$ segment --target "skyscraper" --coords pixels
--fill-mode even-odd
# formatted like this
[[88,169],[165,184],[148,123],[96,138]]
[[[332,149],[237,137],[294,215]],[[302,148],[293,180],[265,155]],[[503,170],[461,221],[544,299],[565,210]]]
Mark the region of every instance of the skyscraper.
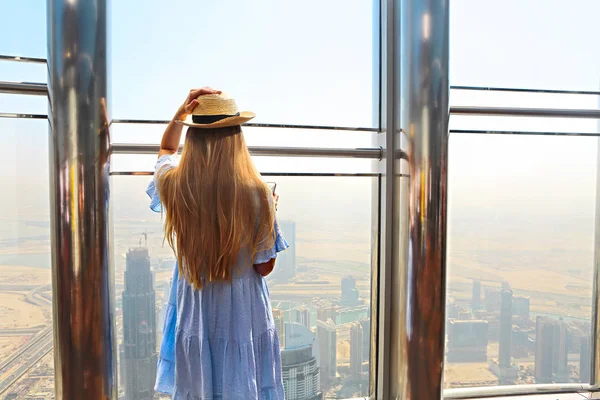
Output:
[[327,321],[328,319],[332,319],[334,323],[336,322],[337,312],[335,307],[330,305],[329,306],[325,306],[317,308],[317,319],[323,321]]
[[357,380],[361,378],[362,372],[363,346],[363,332],[361,324],[357,322],[352,324],[350,331],[350,374],[353,380]]
[[580,349],[580,382],[586,383],[590,382],[591,377],[590,373],[591,365],[591,356],[590,335],[586,334],[581,338]]
[[562,319],[558,321],[554,321],[554,342],[553,349],[554,381],[557,383],[564,383],[569,382],[568,359],[568,345],[569,335],[567,325]]
[[511,365],[512,337],[512,290],[508,288],[506,288],[501,290],[500,330],[499,353],[499,366],[502,368],[509,368]]
[[281,351],[282,374],[285,396],[285,400],[322,400],[322,393],[320,389],[320,373],[315,353],[314,342],[314,336],[310,330],[302,324],[296,323],[285,323],[285,337],[286,347]]
[[536,383],[545,383],[558,382],[556,383],[568,382],[569,377],[568,368],[568,329],[563,320],[556,321],[545,317],[537,317],[536,324],[536,342],[535,365],[535,373]]
[[157,362],[155,293],[147,248],[140,247],[129,250],[126,257],[125,284],[125,289],[122,296],[123,310],[123,330],[124,334],[123,351],[125,394],[125,400],[145,400],[152,399],[154,394],[153,389]]
[[356,279],[352,276],[347,276],[341,279],[341,297],[340,304],[343,306],[355,306],[360,304],[359,298],[359,294],[358,290],[356,286]]
[[329,318],[325,321],[317,320],[317,339],[319,346],[320,374],[321,390],[326,391],[329,387],[331,383],[335,378],[337,371],[337,337],[336,326],[332,319]]
[[536,322],[536,340],[535,363],[534,367],[536,383],[548,383],[552,382],[553,376],[553,353],[552,348],[554,341],[554,331],[551,320],[545,317],[537,317]]
[[369,318],[360,320],[360,323],[362,327],[363,337],[363,362],[369,361],[370,355],[370,340],[371,326],[371,322]]
[[476,311],[480,309],[481,307],[481,281],[479,280],[473,280],[472,297],[471,303],[471,307],[472,311]]
[[280,347],[285,347],[285,332],[284,311],[280,309],[274,308],[272,311],[273,316],[276,330],[279,338],[280,343]]
[[298,307],[293,310],[294,314],[294,318],[295,322],[299,323],[310,329],[311,325],[311,318],[310,311],[307,307],[303,306],[299,306],[301,307]]
[[488,332],[488,322],[481,320],[450,320],[447,326],[448,341],[447,344],[447,358],[448,362],[487,362]]
[[530,316],[530,298],[526,296],[513,296],[512,302],[513,306],[513,314],[519,316],[525,320],[529,320]]
[[274,274],[277,278],[287,281],[295,277],[296,273],[296,227],[295,222],[282,220],[278,222],[280,228],[290,247],[286,251],[279,254],[276,261],[276,266]]

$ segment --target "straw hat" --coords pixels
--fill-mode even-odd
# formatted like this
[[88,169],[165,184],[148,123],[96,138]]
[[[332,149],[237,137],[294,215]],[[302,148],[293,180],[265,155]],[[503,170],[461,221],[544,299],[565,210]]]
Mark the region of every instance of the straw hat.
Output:
[[178,120],[176,122],[186,126],[200,128],[220,128],[240,125],[245,123],[255,117],[254,113],[245,111],[240,113],[234,99],[224,92],[220,94],[202,95],[197,98],[198,104],[189,116],[184,121]]

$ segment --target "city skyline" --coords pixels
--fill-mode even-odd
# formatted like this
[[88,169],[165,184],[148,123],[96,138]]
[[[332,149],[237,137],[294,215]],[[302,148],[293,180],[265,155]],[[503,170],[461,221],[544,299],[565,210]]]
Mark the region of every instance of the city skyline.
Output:
[[[578,381],[589,375],[590,337],[598,137],[451,134],[449,152],[447,269],[446,388],[490,385],[544,381]],[[130,2],[113,2],[111,42],[112,87],[109,102],[112,118],[169,119],[190,86],[210,85],[232,92],[243,106],[257,112],[257,122],[378,128],[376,21],[373,2],[360,0],[293,3],[270,1],[209,4],[185,2],[176,6],[151,0],[142,9]],[[327,381],[319,380],[340,397],[351,397],[365,388],[339,385],[346,376],[367,374],[370,326],[369,313],[373,219],[377,215],[371,194],[378,177],[343,177],[285,176],[300,173],[328,173],[371,174],[375,169],[370,160],[312,159],[305,163],[285,157],[255,157],[260,172],[277,174],[281,221],[293,221],[294,256],[280,265],[287,274],[271,284],[275,320],[285,349],[285,323],[299,320],[292,310],[302,309],[301,323],[310,330],[319,349],[304,361],[312,365],[329,354]],[[0,119],[6,167],[0,175],[0,186],[7,189],[0,212],[0,379],[0,398],[7,386],[21,397],[26,390],[42,398],[51,394],[53,376],[50,298],[50,215],[48,173],[48,128],[46,120]],[[578,0],[572,8],[557,0],[488,2],[462,0],[450,6],[450,84],[460,86],[598,91],[600,53],[594,52],[600,1]],[[120,302],[127,253],[144,231],[148,234],[151,263],[156,276],[156,309],[164,305],[173,259],[170,248],[163,245],[160,216],[149,213],[144,189],[150,177],[115,176],[111,178],[117,330],[121,336],[124,307]],[[46,9],[36,0],[25,0],[4,6],[0,21],[0,54],[46,57]],[[463,105],[598,109],[599,96],[567,94],[450,90],[450,105]],[[377,132],[246,128],[247,143],[257,146],[373,147]],[[599,133],[596,120],[451,116],[451,130],[530,132]],[[164,125],[112,124],[113,142],[158,143]],[[46,82],[46,66],[0,62],[0,81]],[[0,94],[0,112],[44,114],[49,110],[46,98]],[[111,171],[152,171],[156,156],[112,156]],[[202,50],[173,58],[173,43],[191,34],[202,42]],[[202,39],[218,29],[233,47]],[[332,342],[335,324],[336,354],[321,352],[320,344]],[[362,362],[358,362],[358,319],[362,332]],[[329,329],[327,340],[318,332],[324,318]],[[235,39],[244,31],[244,41],[258,44],[250,48]],[[512,299],[501,290],[504,281],[512,288]],[[331,305],[344,295],[344,306]],[[195,23],[198,14],[206,17],[202,24]]]

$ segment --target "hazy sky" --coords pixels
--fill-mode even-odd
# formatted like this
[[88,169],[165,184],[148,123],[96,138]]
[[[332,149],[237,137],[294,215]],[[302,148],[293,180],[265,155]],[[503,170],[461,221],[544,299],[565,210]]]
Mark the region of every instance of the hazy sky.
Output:
[[[250,1],[148,1],[112,1],[111,22],[112,115],[116,118],[169,119],[190,86],[211,85],[233,93],[242,108],[256,111],[260,122],[371,127],[374,121],[372,90],[375,70],[373,62],[373,2],[364,0]],[[599,0],[573,0],[568,3],[557,0],[455,0],[451,2],[451,41],[450,82],[455,85],[587,90],[600,90],[600,54],[597,50]],[[452,203],[458,209],[471,207],[524,206],[544,213],[593,206],[597,150],[596,139],[571,137],[451,135],[450,168]],[[47,129],[46,122],[0,119],[0,130],[4,141],[3,162],[0,183],[12,196],[1,196],[0,218],[9,218],[27,210],[27,204],[45,202],[30,195],[39,185],[47,187]],[[0,0],[0,54],[46,57],[45,0]],[[568,96],[452,91],[451,105],[598,108],[598,96]],[[247,141],[252,145],[369,147],[374,134],[362,132],[314,132],[246,129]],[[451,128],[533,131],[598,132],[597,121],[565,119],[451,117]],[[256,160],[262,171],[370,171],[369,161],[280,159],[264,158]],[[46,66],[0,62],[0,80],[46,81]],[[161,126],[114,126],[113,141],[159,142]],[[0,111],[46,113],[46,98],[0,95]],[[114,157],[113,170],[152,170],[154,157]]]

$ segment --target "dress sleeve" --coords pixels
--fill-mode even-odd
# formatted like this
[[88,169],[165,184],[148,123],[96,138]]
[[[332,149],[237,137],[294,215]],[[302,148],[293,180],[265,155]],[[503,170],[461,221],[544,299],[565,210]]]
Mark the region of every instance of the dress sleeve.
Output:
[[174,154],[166,154],[158,158],[155,167],[155,171],[153,179],[149,184],[146,190],[146,192],[150,198],[150,209],[155,212],[162,212],[160,197],[159,197],[157,181],[160,175],[168,170],[173,168],[177,166],[179,162],[179,157]]
[[268,249],[258,252],[255,257],[253,264],[260,264],[265,263],[274,258],[278,255],[276,254],[287,249],[289,245],[279,227],[277,221],[275,221],[274,231],[275,237],[275,241],[272,247]]

